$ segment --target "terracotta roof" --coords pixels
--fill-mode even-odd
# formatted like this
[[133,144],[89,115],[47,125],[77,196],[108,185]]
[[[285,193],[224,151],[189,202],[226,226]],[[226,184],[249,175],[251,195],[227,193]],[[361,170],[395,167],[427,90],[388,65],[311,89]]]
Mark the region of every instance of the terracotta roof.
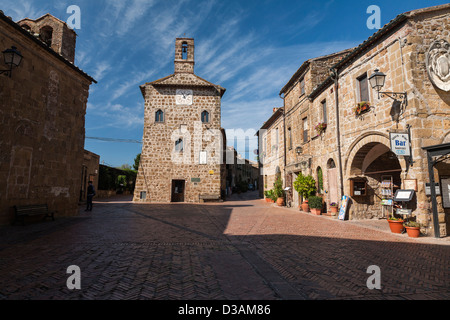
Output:
[[225,93],[226,89],[218,85],[216,85],[194,74],[188,73],[176,73],[166,77],[156,80],[152,82],[144,83],[146,84],[140,86],[142,94],[145,96],[145,86],[149,85],[156,86],[179,86],[202,87],[214,87],[219,91],[221,96]]

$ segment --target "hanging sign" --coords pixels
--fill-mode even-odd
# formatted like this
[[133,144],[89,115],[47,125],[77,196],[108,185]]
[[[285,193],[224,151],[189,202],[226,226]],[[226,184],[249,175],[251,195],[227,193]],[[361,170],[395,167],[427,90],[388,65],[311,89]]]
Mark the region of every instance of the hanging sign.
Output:
[[398,156],[411,156],[410,141],[409,134],[407,133],[390,133],[391,148],[392,152]]
[[339,220],[345,221],[348,206],[349,198],[348,196],[343,196],[340,209],[339,216]]

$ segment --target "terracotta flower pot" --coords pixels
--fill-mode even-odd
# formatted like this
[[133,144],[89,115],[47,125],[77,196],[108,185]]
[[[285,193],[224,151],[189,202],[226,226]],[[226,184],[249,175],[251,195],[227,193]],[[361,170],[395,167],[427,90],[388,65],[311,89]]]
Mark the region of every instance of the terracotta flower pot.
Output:
[[312,208],[310,209],[312,214],[317,215],[321,215],[321,209]]
[[330,210],[332,214],[337,214],[339,210],[338,209],[340,208],[336,207],[330,207]]
[[408,236],[414,238],[418,238],[420,235],[420,228],[418,227],[409,227],[405,226]]
[[396,233],[400,234],[403,232],[404,228],[403,223],[405,222],[402,220],[397,221],[393,220],[388,220],[389,225],[392,233]]
[[280,206],[284,206],[284,198],[278,198],[277,201],[277,205]]
[[271,199],[269,198],[265,198],[265,201],[268,203],[272,202],[271,201]]
[[307,212],[309,212],[309,206],[308,201],[307,203],[306,201],[301,204],[302,211]]

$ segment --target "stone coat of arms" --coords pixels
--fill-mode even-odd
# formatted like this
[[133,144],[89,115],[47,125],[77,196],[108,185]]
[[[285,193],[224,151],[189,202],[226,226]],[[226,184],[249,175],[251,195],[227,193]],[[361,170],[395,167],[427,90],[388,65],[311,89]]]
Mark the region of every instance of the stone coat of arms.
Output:
[[432,44],[427,54],[426,59],[426,65],[429,77],[433,84],[440,89],[447,92],[450,91],[450,43],[445,40],[435,40]]

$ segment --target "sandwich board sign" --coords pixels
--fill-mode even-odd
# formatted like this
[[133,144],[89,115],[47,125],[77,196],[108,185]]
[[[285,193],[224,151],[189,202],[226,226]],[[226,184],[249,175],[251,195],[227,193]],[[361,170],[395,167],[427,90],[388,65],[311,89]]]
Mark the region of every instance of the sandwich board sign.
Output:
[[347,196],[343,196],[340,209],[339,216],[339,220],[340,220],[344,221],[346,217],[347,210],[349,201],[349,197]]

